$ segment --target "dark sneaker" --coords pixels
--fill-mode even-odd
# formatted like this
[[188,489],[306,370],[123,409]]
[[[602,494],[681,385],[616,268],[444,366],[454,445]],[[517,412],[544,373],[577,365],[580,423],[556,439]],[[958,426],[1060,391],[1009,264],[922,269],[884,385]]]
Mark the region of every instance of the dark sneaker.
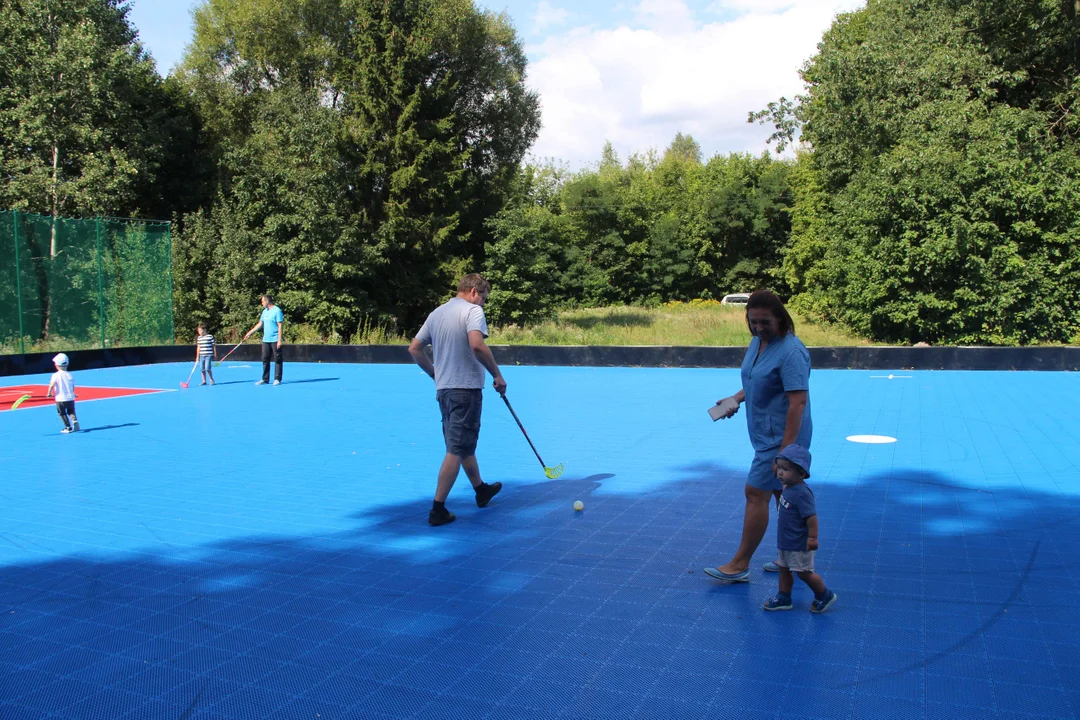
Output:
[[437,526],[447,524],[454,521],[456,517],[453,513],[445,509],[439,510],[433,508],[429,512],[429,516],[428,520],[430,525]]
[[479,508],[483,508],[487,506],[490,500],[501,491],[502,485],[501,481],[491,484],[483,484],[476,492],[476,503]]
[[814,613],[823,613],[836,601],[838,596],[834,591],[830,591],[829,596],[822,600],[815,599],[811,605],[810,610]]
[[790,610],[793,606],[790,596],[785,598],[779,594],[768,599],[763,605],[763,609],[770,611]]
[[78,420],[77,419],[73,419],[72,424],[72,432],[79,432],[80,430],[80,424]]

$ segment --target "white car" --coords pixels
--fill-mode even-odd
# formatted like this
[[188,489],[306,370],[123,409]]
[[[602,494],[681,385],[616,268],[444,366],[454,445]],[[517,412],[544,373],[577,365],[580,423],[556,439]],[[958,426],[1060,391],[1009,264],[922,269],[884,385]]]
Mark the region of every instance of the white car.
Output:
[[735,293],[726,295],[721,299],[721,304],[740,305],[746,305],[751,295],[750,293]]

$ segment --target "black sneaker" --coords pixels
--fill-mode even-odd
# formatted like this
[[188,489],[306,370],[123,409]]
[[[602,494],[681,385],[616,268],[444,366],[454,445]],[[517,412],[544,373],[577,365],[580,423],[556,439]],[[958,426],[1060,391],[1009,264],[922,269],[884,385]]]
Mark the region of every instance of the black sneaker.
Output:
[[429,516],[428,520],[430,525],[437,526],[447,524],[454,521],[456,517],[453,513],[445,509],[439,510],[433,508],[429,512]]
[[479,508],[483,508],[487,506],[490,500],[501,491],[502,485],[501,481],[491,484],[485,484],[476,490],[476,503]]

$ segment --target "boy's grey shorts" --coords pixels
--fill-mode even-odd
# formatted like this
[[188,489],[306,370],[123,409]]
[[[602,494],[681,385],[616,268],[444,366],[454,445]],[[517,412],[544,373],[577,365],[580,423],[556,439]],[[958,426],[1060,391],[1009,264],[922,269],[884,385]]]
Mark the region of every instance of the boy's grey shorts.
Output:
[[787,568],[793,572],[814,572],[814,559],[816,551],[794,551],[778,550],[778,554],[777,565]]
[[446,452],[463,457],[474,456],[478,439],[482,409],[482,389],[444,389],[437,391],[437,399],[440,407]]

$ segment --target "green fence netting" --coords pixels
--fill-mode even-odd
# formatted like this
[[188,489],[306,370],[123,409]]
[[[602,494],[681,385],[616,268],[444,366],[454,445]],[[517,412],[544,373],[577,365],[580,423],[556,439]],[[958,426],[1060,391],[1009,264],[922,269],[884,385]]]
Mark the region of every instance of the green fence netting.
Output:
[[57,350],[170,344],[174,343],[170,233],[170,223],[108,218],[79,220],[7,211],[0,212],[0,355]]

